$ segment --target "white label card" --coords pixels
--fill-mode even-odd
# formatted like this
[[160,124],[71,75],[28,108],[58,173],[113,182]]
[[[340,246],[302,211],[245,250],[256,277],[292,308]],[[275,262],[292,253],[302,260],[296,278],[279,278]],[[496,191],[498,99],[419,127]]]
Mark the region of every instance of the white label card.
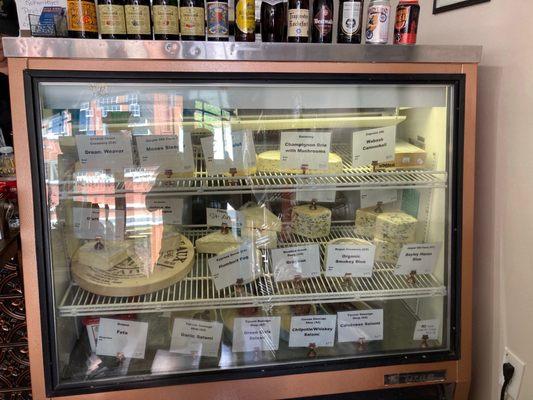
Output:
[[152,212],[158,210],[162,210],[163,222],[165,224],[169,224],[178,225],[182,224],[183,210],[183,199],[181,198],[162,197],[156,196],[146,196],[146,206],[148,211]]
[[330,150],[331,132],[281,132],[280,147],[280,167],[286,169],[304,169],[327,170]]
[[296,192],[296,202],[310,202],[314,201],[324,203],[334,203],[336,199],[336,190],[322,190],[316,189],[318,190],[310,190],[302,191],[300,190]]
[[396,126],[388,126],[390,127],[385,127],[353,132],[353,155],[352,166],[357,167],[370,165],[373,161],[384,162],[393,162],[395,158]]
[[296,276],[303,279],[315,277],[320,275],[320,253],[318,243],[310,245],[272,249],[271,254],[273,265],[274,278],[276,282],[295,280]]
[[146,342],[148,330],[148,322],[143,322],[131,321],[103,318],[100,319],[96,349],[96,355],[115,356],[120,352],[127,358],[136,358],[143,359],[145,355]]
[[97,344],[98,336],[99,323],[97,322],[86,325],[86,328],[88,336],[91,349],[92,352],[95,352]]
[[440,326],[440,321],[437,319],[433,319],[431,320],[421,320],[416,322],[415,330],[414,333],[413,340],[423,340],[426,335],[428,340],[436,340],[439,338]]
[[141,167],[147,168],[150,167],[157,167],[159,171],[171,170],[176,173],[190,172],[194,171],[194,164],[191,139],[190,133],[186,132],[177,135],[140,135],[136,137],[137,148]]
[[206,164],[206,168],[208,175],[229,174],[232,167],[239,170],[250,169],[256,166],[256,158],[255,147],[252,132],[248,131],[232,133],[230,129],[223,129],[219,127],[215,129],[214,136],[205,137],[200,139],[203,152]]
[[375,252],[376,248],[374,245],[328,244],[327,249],[327,262],[325,275],[332,277],[344,277],[348,275],[352,277],[372,277]]
[[416,271],[417,274],[429,274],[434,271],[441,247],[441,243],[435,243],[433,244],[407,244],[403,245],[394,273],[396,275],[409,275],[412,271]]
[[125,212],[122,210],[111,210],[107,220],[105,216],[105,209],[86,207],[73,207],[73,230],[75,238],[84,239],[94,239],[100,237],[109,240],[123,240],[124,236]]
[[289,347],[308,347],[312,344],[317,347],[332,347],[335,341],[336,315],[313,315],[309,316],[295,316],[291,318],[291,324],[289,340]]
[[170,347],[170,351],[184,354],[208,357],[217,357],[220,345],[223,325],[218,322],[212,322],[190,319],[175,318],[174,322]]
[[232,209],[225,210],[223,209],[210,208],[206,208],[206,218],[208,226],[219,227],[223,226],[225,223],[228,227],[235,228],[242,228],[245,222],[245,218],[244,214],[239,211]]
[[131,168],[133,164],[131,138],[130,134],[112,134],[114,135],[97,136],[75,135],[79,159],[84,169],[96,169],[105,170],[109,169],[113,172],[123,172],[125,168]]
[[376,310],[360,310],[340,312],[337,314],[338,322],[338,342],[356,342],[362,340],[366,341],[383,340],[383,310],[378,309]]
[[380,202],[384,204],[396,202],[398,199],[398,191],[395,189],[388,189],[384,190],[360,190],[360,207],[365,208],[375,206]]
[[279,341],[281,316],[275,317],[234,318],[232,352],[238,352],[267,351],[276,351],[279,347]]
[[261,275],[260,264],[252,243],[245,243],[235,250],[225,252],[208,259],[208,264],[216,289],[220,290],[226,287],[236,284],[237,280],[242,279],[244,283],[248,283],[256,279]]

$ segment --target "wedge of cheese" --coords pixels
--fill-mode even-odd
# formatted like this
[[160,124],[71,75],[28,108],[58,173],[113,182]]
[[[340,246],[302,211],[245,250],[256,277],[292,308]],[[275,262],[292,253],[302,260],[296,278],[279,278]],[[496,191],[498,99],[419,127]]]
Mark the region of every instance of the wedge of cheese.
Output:
[[[304,172],[300,169],[282,168],[280,164],[281,155],[279,150],[273,150],[271,151],[267,151],[259,154],[257,158],[257,172],[290,174],[301,174]],[[343,165],[341,157],[334,153],[329,153],[327,170],[322,170],[310,169],[306,171],[306,174],[341,174],[343,171]]]
[[373,207],[364,208],[356,210],[355,223],[355,230],[356,234],[364,237],[373,238],[374,236],[375,227],[377,216],[382,213],[377,207],[373,206]]
[[129,246],[127,242],[108,241],[101,241],[103,242],[94,241],[90,241],[81,246],[76,254],[77,260],[80,263],[101,270],[108,270],[124,261],[128,258],[128,250]]
[[265,206],[260,206],[256,204],[252,203],[248,203],[241,207],[240,212],[244,215],[245,219],[244,227],[251,229],[261,229],[279,232],[281,231],[282,225],[281,220],[275,215]]
[[227,233],[223,233],[222,231],[218,231],[210,233],[196,240],[195,244],[197,253],[204,253],[217,254],[226,251],[231,248],[237,246],[242,243],[241,239],[230,231]]
[[278,243],[277,236],[277,232],[272,230],[264,229],[257,229],[245,227],[241,231],[241,237],[252,240],[258,248],[266,249],[270,249],[277,248]]
[[331,217],[332,213],[330,209],[320,206],[309,204],[295,206],[292,211],[292,232],[298,235],[308,238],[318,238],[330,235],[331,221]]
[[375,257],[375,261],[396,264],[402,248],[404,244],[400,243],[387,241],[376,238],[372,241],[376,247]]
[[415,240],[415,236],[417,223],[417,219],[406,213],[399,211],[397,212],[387,212],[377,215],[375,229],[374,238],[386,241],[400,243],[410,243]]

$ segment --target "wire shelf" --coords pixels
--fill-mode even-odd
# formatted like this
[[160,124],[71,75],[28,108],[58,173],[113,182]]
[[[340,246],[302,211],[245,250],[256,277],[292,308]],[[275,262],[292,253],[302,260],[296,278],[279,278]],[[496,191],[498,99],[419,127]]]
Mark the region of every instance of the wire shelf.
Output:
[[[73,283],[68,288],[60,303],[58,311],[60,316],[104,315],[134,312],[152,312],[245,307],[269,306],[299,303],[327,303],[349,301],[369,301],[446,296],[446,287],[433,275],[419,275],[415,284],[408,283],[405,276],[393,275],[394,265],[379,262],[375,264],[372,278],[349,278],[327,277],[323,275],[298,282],[276,282],[273,277],[272,264],[269,250],[262,250],[263,262],[263,276],[251,283],[244,285],[243,295],[236,293],[233,287],[217,291],[213,283],[206,260],[214,255],[196,254],[195,264],[187,277],[181,281],[164,289],[145,295],[129,297],[111,297],[92,294]],[[343,225],[332,227],[330,237],[311,240],[290,233],[281,238],[277,247],[290,246],[308,243],[320,243],[322,272],[324,272],[324,260],[326,244],[332,239],[344,237],[356,237],[353,226]],[[210,231],[203,228],[187,230],[183,232],[192,242]]]

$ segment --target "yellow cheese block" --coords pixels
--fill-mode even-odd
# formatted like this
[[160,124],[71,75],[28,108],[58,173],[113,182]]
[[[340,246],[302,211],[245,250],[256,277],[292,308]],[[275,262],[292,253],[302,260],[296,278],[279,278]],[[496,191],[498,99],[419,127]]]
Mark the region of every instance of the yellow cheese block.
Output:
[[[259,154],[257,160],[257,172],[291,174],[301,174],[304,172],[300,169],[282,168],[280,162],[281,155],[279,150],[273,150],[271,151],[267,151]],[[329,153],[328,164],[328,170],[322,170],[310,169],[306,171],[306,174],[341,174],[343,171],[343,165],[341,157],[334,153]]]

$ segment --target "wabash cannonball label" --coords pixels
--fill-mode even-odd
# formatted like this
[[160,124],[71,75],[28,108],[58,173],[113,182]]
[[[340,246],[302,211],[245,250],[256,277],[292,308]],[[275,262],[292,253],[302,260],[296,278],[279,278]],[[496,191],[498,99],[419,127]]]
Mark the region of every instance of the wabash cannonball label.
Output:
[[331,9],[324,4],[315,15],[313,21],[314,24],[321,36],[326,36],[331,32],[333,25],[333,13]]

